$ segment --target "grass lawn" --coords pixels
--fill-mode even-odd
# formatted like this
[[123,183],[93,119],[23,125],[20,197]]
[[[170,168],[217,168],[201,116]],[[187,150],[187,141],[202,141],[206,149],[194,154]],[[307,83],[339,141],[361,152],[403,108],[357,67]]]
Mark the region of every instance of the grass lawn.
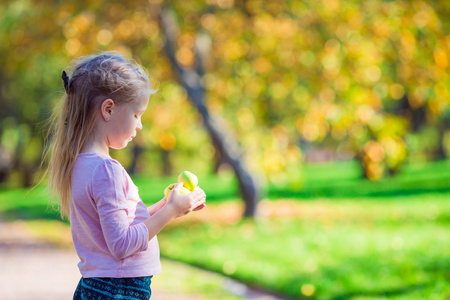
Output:
[[320,299],[444,299],[450,295],[450,209],[449,194],[429,194],[417,196],[399,197],[395,199],[376,199],[370,198],[350,199],[320,199],[309,201],[294,201],[290,200],[268,201],[261,203],[261,209],[265,217],[255,222],[238,220],[239,202],[212,205],[201,212],[166,228],[159,236],[162,254],[168,257],[227,274],[240,280],[295,298],[310,297]]
[[[254,221],[241,219],[242,207],[237,195],[234,178],[230,176],[214,177],[200,177],[200,184],[208,196],[208,204],[204,210],[172,222],[159,235],[162,256],[225,274],[253,285],[296,299],[446,299],[450,294],[450,174],[450,161],[445,161],[431,164],[406,167],[398,177],[383,180],[375,183],[359,179],[359,170],[349,163],[331,165],[308,166],[305,172],[309,175],[302,190],[286,187],[270,187],[266,198],[260,205],[260,218]],[[0,213],[3,219],[12,220],[19,218],[30,220],[46,218],[57,219],[57,215],[47,208],[47,198],[40,187],[27,194],[25,190],[0,190]],[[148,203],[160,199],[165,186],[177,178],[134,178],[143,200]],[[41,229],[36,224],[36,230],[47,235],[51,230]]]

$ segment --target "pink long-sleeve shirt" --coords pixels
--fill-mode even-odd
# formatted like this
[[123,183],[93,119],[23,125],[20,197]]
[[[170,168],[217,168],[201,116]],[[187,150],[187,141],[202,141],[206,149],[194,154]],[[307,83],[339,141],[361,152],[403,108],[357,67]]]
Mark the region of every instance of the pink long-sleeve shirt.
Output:
[[139,196],[137,188],[120,163],[108,156],[101,156],[95,153],[82,153],[77,158],[72,174],[72,198],[70,202],[70,218],[72,235],[75,248],[80,259],[78,266],[83,277],[110,277],[117,278],[151,276],[161,272],[159,246],[156,236],[149,241],[149,231],[143,222],[150,217],[146,207]]

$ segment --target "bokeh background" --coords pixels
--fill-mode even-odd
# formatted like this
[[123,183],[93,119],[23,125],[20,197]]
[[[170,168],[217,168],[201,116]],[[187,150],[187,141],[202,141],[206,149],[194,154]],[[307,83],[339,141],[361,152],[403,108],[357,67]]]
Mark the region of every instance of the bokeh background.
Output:
[[[61,73],[78,57],[105,51],[117,51],[142,65],[159,88],[143,117],[144,129],[126,149],[111,152],[133,176],[146,203],[150,204],[161,198],[163,188],[185,169],[197,174],[211,204],[204,211],[168,227],[161,235],[161,251],[164,256],[224,274],[291,298],[343,299],[358,298],[444,299],[450,295],[450,261],[449,250],[450,192],[450,1],[391,0],[343,1],[336,0],[308,1],[211,0],[203,1],[0,1],[0,212],[5,220],[57,220],[57,214],[47,209],[48,198],[43,195],[45,179],[30,193],[26,192],[43,177],[39,169],[46,146],[45,123],[64,95]],[[179,71],[189,72],[204,93],[200,99],[212,120],[222,128],[230,144],[238,147],[239,160],[257,184],[259,205],[254,218],[243,218],[243,201],[235,171],[204,125],[204,117],[193,104]],[[162,15],[170,17],[172,31],[161,20]],[[168,41],[172,41],[172,51],[166,47]]]

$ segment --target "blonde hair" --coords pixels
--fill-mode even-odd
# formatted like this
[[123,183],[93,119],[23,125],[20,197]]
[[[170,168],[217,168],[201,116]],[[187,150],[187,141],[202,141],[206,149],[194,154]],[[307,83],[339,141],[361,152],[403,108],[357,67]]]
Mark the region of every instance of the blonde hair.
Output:
[[81,58],[75,65],[72,74],[68,76],[63,71],[63,79],[65,84],[66,94],[60,107],[55,109],[51,119],[49,134],[53,139],[47,155],[51,155],[48,170],[49,175],[48,188],[51,198],[55,200],[62,218],[69,218],[69,205],[72,192],[71,175],[76,159],[91,133],[94,127],[97,115],[95,112],[100,106],[103,101],[110,98],[118,105],[132,101],[144,89],[148,89],[152,93],[156,91],[150,87],[148,75],[141,67],[127,60],[118,54],[109,52]]

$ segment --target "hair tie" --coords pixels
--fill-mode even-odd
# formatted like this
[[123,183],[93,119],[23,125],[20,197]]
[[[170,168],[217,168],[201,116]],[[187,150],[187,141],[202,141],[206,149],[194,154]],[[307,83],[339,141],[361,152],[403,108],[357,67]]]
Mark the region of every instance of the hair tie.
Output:
[[65,71],[63,71],[62,74],[62,78],[64,82],[64,87],[67,94],[68,94],[69,84],[69,77]]

